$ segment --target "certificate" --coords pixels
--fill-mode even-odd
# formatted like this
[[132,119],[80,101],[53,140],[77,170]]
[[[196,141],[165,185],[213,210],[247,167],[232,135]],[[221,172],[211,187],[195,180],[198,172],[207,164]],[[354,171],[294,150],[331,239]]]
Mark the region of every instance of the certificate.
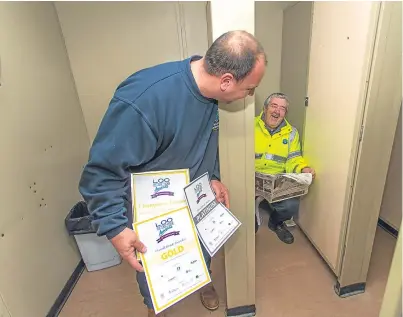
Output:
[[171,170],[140,173],[135,173],[131,174],[132,203],[133,207],[133,216],[134,222],[142,221],[179,208],[187,206],[183,189],[189,182],[189,169],[181,169],[179,170]]
[[188,185],[184,189],[188,205],[191,211],[196,228],[201,241],[210,255],[213,256],[241,225],[241,223],[225,206],[217,201],[210,184],[208,173],[205,173]]
[[140,240],[147,246],[147,252],[139,255],[143,265],[154,308],[156,314],[164,310],[211,282],[211,280],[203,255],[194,224],[187,206],[183,208],[169,212],[159,216],[133,224],[133,228],[137,233]]

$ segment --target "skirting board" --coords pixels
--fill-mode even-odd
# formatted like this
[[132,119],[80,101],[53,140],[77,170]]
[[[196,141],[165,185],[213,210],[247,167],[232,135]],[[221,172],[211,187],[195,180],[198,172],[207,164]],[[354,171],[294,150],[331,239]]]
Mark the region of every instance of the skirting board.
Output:
[[356,295],[361,294],[365,292],[366,283],[359,283],[351,285],[343,286],[345,287],[340,287],[340,285],[338,281],[337,283],[334,288],[334,289],[336,293],[339,297],[344,298]]
[[250,305],[246,306],[242,306],[233,308],[227,308],[226,311],[226,317],[251,317],[256,316],[256,309],[255,305]]
[[85,265],[82,259],[80,261],[72,274],[57,298],[55,302],[51,308],[46,316],[47,317],[58,317],[63,307],[79,279],[85,268]]
[[396,238],[398,237],[398,230],[397,230],[388,224],[380,218],[378,218],[378,226],[380,227],[390,234]]

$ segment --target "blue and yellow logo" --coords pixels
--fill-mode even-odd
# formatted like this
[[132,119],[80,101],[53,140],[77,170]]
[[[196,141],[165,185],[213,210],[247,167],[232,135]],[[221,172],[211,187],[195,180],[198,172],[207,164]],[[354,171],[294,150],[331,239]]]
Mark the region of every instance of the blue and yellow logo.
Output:
[[171,183],[170,182],[170,178],[160,178],[156,180],[153,180],[154,193],[151,196],[152,199],[157,198],[157,197],[166,195],[167,196],[174,196],[174,192],[168,190]]
[[178,231],[167,232],[170,231],[172,228],[173,230],[174,224],[173,219],[170,217],[166,219],[163,219],[160,223],[156,223],[156,229],[158,232],[158,236],[160,237],[156,240],[158,244],[159,243],[163,241],[163,240],[171,236],[176,236],[180,234],[180,232]]

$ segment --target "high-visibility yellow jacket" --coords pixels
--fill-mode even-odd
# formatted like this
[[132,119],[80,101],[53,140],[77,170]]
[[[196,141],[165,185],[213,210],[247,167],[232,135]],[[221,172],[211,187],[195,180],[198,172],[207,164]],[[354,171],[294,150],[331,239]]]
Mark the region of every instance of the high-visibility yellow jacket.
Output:
[[255,118],[255,171],[268,174],[291,173],[300,173],[303,168],[308,167],[306,160],[302,157],[299,133],[296,128],[291,126],[286,119],[282,128],[277,131],[272,135],[268,131],[263,120],[261,118],[262,114],[261,114]]

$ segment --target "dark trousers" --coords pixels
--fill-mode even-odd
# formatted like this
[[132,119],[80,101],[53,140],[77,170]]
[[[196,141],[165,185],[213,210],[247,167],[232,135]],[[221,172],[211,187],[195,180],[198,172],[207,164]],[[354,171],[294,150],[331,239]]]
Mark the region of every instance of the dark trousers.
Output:
[[274,225],[278,225],[282,223],[287,220],[288,220],[297,215],[299,208],[300,201],[299,197],[294,197],[296,198],[293,198],[282,201],[269,204],[272,211],[271,215],[270,216],[270,222]]
[[[143,301],[147,308],[152,309],[153,309],[153,305],[151,296],[147,282],[145,273],[143,272],[136,272],[136,277],[141,295],[143,296]],[[200,240],[200,243],[204,258],[208,269],[211,275],[211,269],[210,271],[211,263],[211,257]]]
[[[299,197],[297,197],[274,203],[269,203],[265,200],[261,202],[262,209],[267,209],[270,213],[270,220],[269,220],[272,225],[276,226],[291,218],[296,216],[298,212],[299,208],[300,201]],[[257,219],[255,219],[255,230],[257,231],[258,226],[257,223]]]

